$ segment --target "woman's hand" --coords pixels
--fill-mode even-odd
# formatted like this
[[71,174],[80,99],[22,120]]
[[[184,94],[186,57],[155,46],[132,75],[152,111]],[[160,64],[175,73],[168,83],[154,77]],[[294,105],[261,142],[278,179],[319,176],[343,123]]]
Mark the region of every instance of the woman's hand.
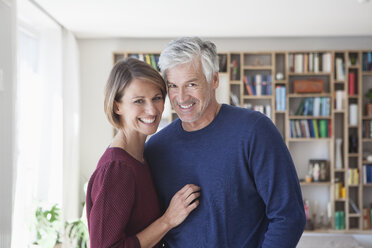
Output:
[[168,208],[163,216],[166,223],[172,228],[176,227],[184,221],[191,211],[192,211],[199,205],[200,187],[192,184],[187,184],[172,197],[170,204]]

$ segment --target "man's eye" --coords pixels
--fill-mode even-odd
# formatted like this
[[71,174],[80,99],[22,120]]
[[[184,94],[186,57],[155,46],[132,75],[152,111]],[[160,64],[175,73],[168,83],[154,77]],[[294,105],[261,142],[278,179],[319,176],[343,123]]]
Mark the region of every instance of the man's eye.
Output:
[[198,85],[194,83],[190,83],[189,82],[188,87],[194,87]]
[[154,101],[158,101],[163,99],[163,97],[161,96],[157,96],[153,98]]
[[176,85],[174,84],[168,84],[168,88],[176,88]]
[[136,104],[140,104],[144,102],[143,99],[137,99],[139,100],[135,100],[134,103]]

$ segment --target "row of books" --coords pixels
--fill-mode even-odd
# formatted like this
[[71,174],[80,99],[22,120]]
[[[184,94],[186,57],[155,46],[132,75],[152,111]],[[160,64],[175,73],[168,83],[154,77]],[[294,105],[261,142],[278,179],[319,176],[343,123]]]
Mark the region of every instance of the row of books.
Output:
[[264,114],[271,119],[272,113],[271,109],[271,105],[253,105],[250,103],[245,103],[244,106],[244,108],[251,109],[257,111],[258,111]]
[[290,132],[291,138],[326,138],[331,136],[331,120],[318,120],[312,119],[314,120],[291,120],[290,123]]
[[363,170],[363,184],[370,183],[372,183],[372,164],[364,164],[362,168]]
[[364,208],[363,211],[363,229],[367,230],[371,229],[372,217],[372,208]]
[[337,57],[335,61],[336,80],[341,81],[345,80],[345,69],[344,62],[343,58],[339,57]]
[[277,85],[275,89],[276,110],[279,111],[285,111],[286,109],[286,87],[282,85]]
[[336,182],[335,185],[335,198],[336,200],[341,199],[345,199],[346,197],[346,188],[344,187],[342,182]]
[[330,98],[328,97],[313,97],[309,98],[303,98],[296,112],[295,115],[314,116],[316,117],[321,116],[330,116]]
[[145,62],[153,67],[155,70],[160,71],[160,69],[158,65],[160,55],[156,54],[129,54],[129,57],[132,57],[140,60]]
[[363,138],[372,138],[372,120],[364,120],[363,123],[362,132]]
[[293,54],[289,54],[289,63],[290,71],[293,72],[297,73],[312,72],[318,73],[319,72],[331,72],[332,58],[332,57],[331,53],[291,53]]
[[343,211],[336,211],[335,214],[335,229],[338,230],[344,230],[345,228],[345,212]]
[[362,67],[363,71],[372,71],[372,52],[365,52],[367,53],[363,53],[362,62]]
[[347,174],[346,180],[349,186],[350,185],[355,185],[359,184],[359,177],[360,179],[359,173],[359,169],[355,169],[355,168],[353,169],[348,169]]
[[255,74],[257,75],[250,76],[246,75],[243,80],[245,85],[247,95],[255,95],[259,96],[264,95],[272,95],[272,77],[271,75],[267,75]]

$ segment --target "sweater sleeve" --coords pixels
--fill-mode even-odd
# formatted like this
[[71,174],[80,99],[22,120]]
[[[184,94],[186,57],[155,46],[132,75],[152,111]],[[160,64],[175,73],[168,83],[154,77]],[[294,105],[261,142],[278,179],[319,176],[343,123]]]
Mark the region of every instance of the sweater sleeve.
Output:
[[280,134],[270,119],[264,116],[257,121],[249,143],[249,165],[259,194],[266,206],[266,215],[269,221],[269,225],[262,244],[263,248],[276,247],[296,247],[297,244],[303,232],[305,224],[305,217],[301,191],[298,180],[297,174],[290,154]]
[[128,236],[126,233],[126,227],[129,221],[135,198],[135,183],[132,171],[126,165],[121,162],[116,161],[105,165],[98,170],[91,179],[88,186],[88,192],[91,204],[88,218],[88,222],[91,248],[126,247],[140,247],[139,242],[136,236]]

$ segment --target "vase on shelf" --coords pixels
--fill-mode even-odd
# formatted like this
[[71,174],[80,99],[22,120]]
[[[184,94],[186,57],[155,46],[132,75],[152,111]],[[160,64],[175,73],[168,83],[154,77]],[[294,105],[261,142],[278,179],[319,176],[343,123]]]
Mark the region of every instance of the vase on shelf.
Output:
[[335,168],[338,169],[342,169],[342,157],[341,153],[342,145],[342,140],[341,138],[337,138],[336,141],[336,151],[335,164]]

